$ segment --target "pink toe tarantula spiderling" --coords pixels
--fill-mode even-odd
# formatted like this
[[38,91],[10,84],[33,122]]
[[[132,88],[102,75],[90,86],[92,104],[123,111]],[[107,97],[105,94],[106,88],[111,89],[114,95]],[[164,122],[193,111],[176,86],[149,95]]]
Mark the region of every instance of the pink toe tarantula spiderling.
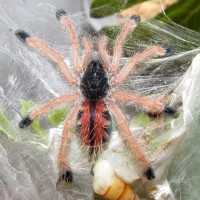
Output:
[[145,97],[138,96],[131,92],[119,89],[119,86],[124,83],[127,77],[136,66],[137,64],[157,56],[165,56],[166,49],[158,45],[152,46],[145,50],[132,56],[126,64],[119,69],[121,61],[123,44],[128,36],[138,24],[140,20],[140,16],[133,16],[125,22],[119,35],[117,36],[113,51],[113,56],[111,61],[106,51],[107,40],[106,36],[102,36],[98,43],[98,51],[100,59],[96,60],[90,59],[92,52],[93,46],[91,42],[87,37],[83,37],[82,41],[84,48],[84,52],[82,58],[80,58],[80,48],[79,39],[75,30],[72,22],[67,13],[63,10],[58,10],[56,14],[57,19],[62,23],[69,35],[71,43],[72,60],[71,62],[74,69],[72,72],[62,56],[42,40],[31,36],[23,30],[16,30],[15,34],[19,40],[47,55],[55,62],[69,84],[75,87],[75,92],[65,93],[32,111],[29,116],[27,116],[20,121],[19,125],[20,129],[29,126],[32,121],[50,110],[64,103],[72,103],[76,102],[76,104],[70,112],[64,123],[61,142],[58,154],[58,165],[61,171],[60,179],[71,183],[73,176],[68,159],[68,151],[67,147],[72,131],[72,127],[76,122],[76,130],[84,144],[87,147],[90,157],[96,156],[103,144],[110,136],[112,128],[112,117],[114,118],[121,134],[128,145],[134,157],[137,161],[143,171],[143,175],[149,180],[154,179],[155,175],[153,167],[142,149],[134,134],[130,129],[127,121],[119,106],[115,103],[116,101],[127,102],[140,105],[145,108],[147,112],[157,115],[164,113],[172,116],[176,116],[177,111],[172,107],[165,105],[158,101]]

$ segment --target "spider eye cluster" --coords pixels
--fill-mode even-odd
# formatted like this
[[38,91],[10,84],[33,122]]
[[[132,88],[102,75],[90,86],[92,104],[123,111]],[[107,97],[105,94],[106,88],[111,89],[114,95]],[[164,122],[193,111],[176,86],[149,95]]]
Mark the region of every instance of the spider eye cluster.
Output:
[[108,80],[107,75],[100,60],[91,60],[85,72],[82,77],[80,87],[82,93],[85,98],[91,100],[99,100],[105,97],[109,88]]

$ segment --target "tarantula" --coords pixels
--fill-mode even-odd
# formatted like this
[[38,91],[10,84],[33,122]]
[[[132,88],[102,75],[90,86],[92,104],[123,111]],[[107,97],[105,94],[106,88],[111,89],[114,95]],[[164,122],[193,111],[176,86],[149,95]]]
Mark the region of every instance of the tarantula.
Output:
[[58,165],[62,171],[59,180],[64,180],[68,182],[72,182],[73,176],[68,159],[68,151],[67,146],[72,132],[71,129],[76,121],[76,131],[87,148],[91,157],[96,156],[103,144],[110,136],[112,128],[112,119],[111,114],[114,117],[122,136],[125,140],[138,163],[143,171],[143,175],[150,180],[155,178],[154,170],[150,162],[140,146],[134,134],[130,129],[127,121],[119,106],[114,103],[117,101],[126,102],[130,102],[134,104],[138,104],[146,109],[147,112],[158,115],[163,112],[170,115],[175,116],[176,110],[172,107],[164,105],[160,102],[146,97],[139,96],[131,92],[119,89],[119,86],[124,83],[127,77],[136,66],[137,64],[153,57],[165,55],[166,49],[158,45],[152,46],[145,50],[132,56],[126,64],[121,69],[119,68],[121,60],[123,43],[140,21],[140,16],[133,16],[125,22],[119,35],[117,36],[113,51],[113,57],[111,61],[106,50],[107,42],[107,36],[102,36],[98,43],[98,51],[100,60],[90,60],[92,52],[93,46],[90,40],[86,37],[81,38],[85,50],[81,60],[80,55],[80,50],[79,39],[69,16],[64,10],[58,10],[56,14],[57,19],[63,24],[69,35],[71,43],[72,61],[72,65],[75,71],[71,71],[61,55],[49,46],[43,41],[35,37],[31,36],[23,30],[16,30],[15,34],[19,40],[34,48],[39,50],[49,56],[57,65],[69,84],[75,87],[75,91],[70,93],[63,94],[45,104],[40,106],[20,121],[19,125],[20,129],[29,126],[32,121],[50,110],[64,103],[68,103],[77,102],[71,111],[65,121],[62,135],[62,139],[58,154]]

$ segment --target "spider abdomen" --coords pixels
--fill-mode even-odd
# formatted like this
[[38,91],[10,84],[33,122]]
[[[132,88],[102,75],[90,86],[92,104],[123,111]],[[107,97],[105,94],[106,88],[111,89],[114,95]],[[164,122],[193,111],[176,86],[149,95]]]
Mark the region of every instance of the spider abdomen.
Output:
[[97,60],[92,60],[89,64],[87,68],[82,77],[80,87],[82,93],[85,98],[89,100],[100,100],[106,97],[109,87],[107,75],[104,69],[103,68],[101,61]]
[[111,117],[108,111],[104,102],[99,100],[100,101],[91,101],[87,100],[82,103],[82,107],[78,114],[77,119],[77,132],[84,143],[86,147],[88,147],[90,155],[97,154],[100,149],[101,149],[102,145],[110,135],[112,127]]

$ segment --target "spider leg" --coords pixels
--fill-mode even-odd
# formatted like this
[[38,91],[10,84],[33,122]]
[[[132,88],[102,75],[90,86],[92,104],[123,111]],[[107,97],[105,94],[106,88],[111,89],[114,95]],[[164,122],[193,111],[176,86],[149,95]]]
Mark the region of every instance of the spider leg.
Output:
[[67,13],[63,10],[59,10],[56,12],[56,16],[59,21],[63,24],[69,35],[71,43],[72,57],[72,64],[74,68],[76,73],[79,74],[84,71],[83,70],[81,67],[80,56],[80,48],[78,36],[76,32],[73,24]]
[[107,38],[106,36],[102,36],[99,41],[98,44],[98,51],[101,58],[104,64],[104,68],[108,70],[109,70],[110,65],[110,61],[108,57],[107,51],[106,50],[107,42]]
[[118,100],[124,102],[130,102],[138,104],[144,107],[147,111],[148,112],[152,113],[159,114],[163,111],[165,107],[161,102],[152,100],[152,99],[145,97],[141,97],[139,96],[126,91],[120,91],[118,92],[114,92],[112,96],[115,100]]
[[110,72],[113,74],[115,74],[118,70],[120,63],[122,55],[122,48],[125,41],[125,40],[128,36],[133,30],[133,29],[137,27],[137,25],[140,21],[140,17],[138,16],[132,16],[130,20],[127,21],[122,28],[121,32],[117,37],[113,50],[113,60],[110,66]]
[[93,46],[89,39],[85,37],[82,39],[82,41],[85,47],[85,51],[83,56],[82,63],[83,71],[85,71],[88,65],[88,62],[91,55]]
[[159,56],[165,55],[166,51],[166,49],[161,47],[162,46],[156,45],[147,49],[142,52],[138,53],[131,58],[130,59],[129,61],[121,70],[116,76],[114,84],[117,85],[119,85],[123,83],[132,70],[138,63],[143,62],[148,59]]
[[149,114],[150,112],[153,116],[157,116],[162,113],[163,113],[167,115],[171,116],[175,118],[178,117],[179,113],[178,113],[177,109],[171,106],[165,105],[162,103],[158,101],[156,101],[146,97],[142,97],[131,93],[126,91],[120,91],[118,92],[114,92],[112,96],[115,100],[118,100],[124,102],[130,102],[138,104],[144,107]]
[[51,59],[57,63],[61,71],[65,76],[68,82],[73,85],[77,85],[77,80],[73,73],[69,70],[69,68],[65,62],[63,58],[60,54],[50,47],[43,41],[35,37],[30,36],[29,34],[22,30],[17,30],[15,33],[15,34],[20,41],[24,42],[30,46],[35,48],[39,50],[49,56]]
[[62,138],[60,148],[58,154],[58,162],[60,169],[61,167],[62,172],[59,178],[57,183],[58,183],[63,180],[64,180],[67,182],[72,182],[73,176],[72,177],[72,172],[70,168],[69,162],[67,156],[68,158],[68,153],[67,149],[69,138],[70,140],[71,133],[71,129],[74,123],[78,113],[80,109],[80,106],[77,106],[73,108],[73,109],[70,113],[65,121],[65,122],[62,134]]
[[129,128],[129,127],[128,123],[123,114],[120,108],[115,104],[110,102],[107,106],[108,106],[108,108],[115,118],[119,128],[120,132],[126,140],[134,156],[142,168],[143,170],[143,172],[146,177],[146,178],[150,180],[155,178],[155,176],[153,168],[151,166],[150,162],[147,158],[143,151],[142,151],[141,147],[136,138]]
[[66,94],[54,99],[47,103],[39,107],[28,116],[27,116],[20,121],[19,126],[21,128],[22,128],[26,127],[30,125],[34,119],[42,115],[52,109],[63,103],[68,103],[77,100],[77,99],[79,96],[79,94],[77,93],[68,93],[70,94]]

